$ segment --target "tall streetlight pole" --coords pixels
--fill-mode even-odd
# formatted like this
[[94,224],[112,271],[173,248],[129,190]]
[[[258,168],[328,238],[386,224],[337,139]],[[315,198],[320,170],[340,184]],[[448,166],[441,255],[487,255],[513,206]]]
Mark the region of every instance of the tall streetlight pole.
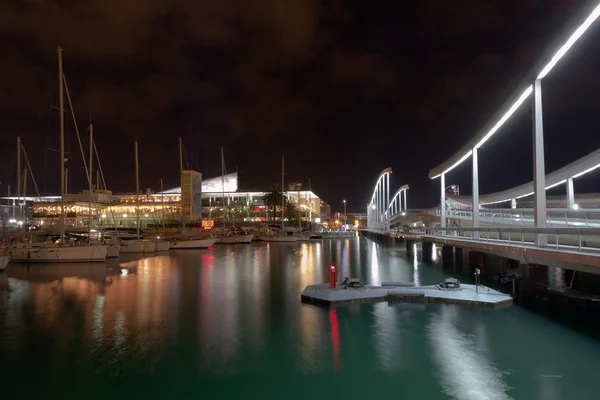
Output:
[[347,229],[347,218],[346,205],[346,201],[344,198],[343,202],[344,206],[344,224],[346,231]]

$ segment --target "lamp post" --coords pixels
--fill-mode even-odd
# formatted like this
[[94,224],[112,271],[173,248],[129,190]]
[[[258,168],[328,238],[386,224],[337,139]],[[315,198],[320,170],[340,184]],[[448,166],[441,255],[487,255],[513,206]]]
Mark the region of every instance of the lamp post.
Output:
[[346,205],[346,201],[344,198],[343,202],[344,206],[344,224],[346,231],[347,229],[347,220]]

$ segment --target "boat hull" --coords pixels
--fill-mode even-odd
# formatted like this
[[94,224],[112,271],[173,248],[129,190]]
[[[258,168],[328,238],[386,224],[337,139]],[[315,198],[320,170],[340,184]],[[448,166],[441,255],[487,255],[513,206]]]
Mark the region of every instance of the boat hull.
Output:
[[120,252],[120,245],[107,245],[107,253],[106,257],[109,258],[117,258]]
[[278,236],[272,236],[264,235],[266,236],[261,236],[261,239],[266,242],[295,242],[298,240],[296,236],[292,235]]
[[166,240],[155,240],[155,251],[168,251],[170,247],[170,243]]
[[57,246],[23,247],[17,247],[9,250],[10,257],[10,261],[20,263],[40,263],[63,262],[104,262],[107,256],[107,246],[97,245],[87,246]]
[[207,248],[213,245],[217,242],[217,238],[212,238],[208,239],[195,239],[183,240],[179,241],[175,240],[170,242],[170,249],[198,249]]
[[253,240],[254,236],[253,234],[243,234],[245,235],[240,235],[236,236],[236,243],[241,244],[249,244]]
[[121,242],[120,253],[153,253],[155,248],[154,241],[146,240],[125,240]]
[[237,242],[237,237],[235,236],[224,236],[218,238],[217,243],[222,244],[236,244]]

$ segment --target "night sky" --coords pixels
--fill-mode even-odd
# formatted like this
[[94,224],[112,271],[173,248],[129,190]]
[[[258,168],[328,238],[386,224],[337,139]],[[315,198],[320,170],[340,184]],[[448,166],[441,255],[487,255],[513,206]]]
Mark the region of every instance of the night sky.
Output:
[[[312,182],[312,189],[336,210],[342,210],[342,199],[348,199],[348,211],[363,212],[379,172],[389,166],[394,170],[392,189],[408,183],[410,208],[435,206],[439,195],[438,180],[428,181],[428,170],[445,160],[477,134],[514,92],[535,63],[576,22],[572,19],[598,1],[570,0],[431,0],[409,1],[227,0],[0,0],[0,193],[5,194],[7,183],[15,190],[16,136],[21,135],[41,190],[57,194],[59,183],[59,155],[44,148],[59,148],[56,46],[64,48],[64,68],[81,131],[85,132],[89,115],[93,119],[95,136],[109,188],[116,192],[134,191],[133,140],[139,140],[141,187],[157,189],[161,177],[167,187],[178,185],[178,136],[183,137],[188,162],[207,177],[220,176],[220,146],[224,147],[228,172],[239,170],[241,190],[265,189],[280,180],[281,154],[286,154],[286,181]],[[600,54],[600,20],[586,34],[544,81],[546,172],[550,172],[600,147]],[[480,151],[480,193],[494,192],[532,180],[531,107],[529,102]],[[87,187],[72,123],[69,119],[67,130],[71,192]],[[448,175],[446,184],[459,183],[463,194],[470,194],[470,162]],[[600,191],[598,173],[576,181],[576,191]]]

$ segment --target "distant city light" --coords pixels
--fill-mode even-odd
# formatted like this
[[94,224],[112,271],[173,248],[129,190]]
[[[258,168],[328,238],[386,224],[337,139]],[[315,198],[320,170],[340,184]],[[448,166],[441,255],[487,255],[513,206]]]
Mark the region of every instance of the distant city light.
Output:
[[127,214],[123,214],[123,218],[127,218]]
[[316,219],[315,217],[315,223],[317,223],[317,224],[321,223],[321,219],[317,217]]
[[574,204],[573,207],[574,210],[578,210],[579,208],[578,204]]

